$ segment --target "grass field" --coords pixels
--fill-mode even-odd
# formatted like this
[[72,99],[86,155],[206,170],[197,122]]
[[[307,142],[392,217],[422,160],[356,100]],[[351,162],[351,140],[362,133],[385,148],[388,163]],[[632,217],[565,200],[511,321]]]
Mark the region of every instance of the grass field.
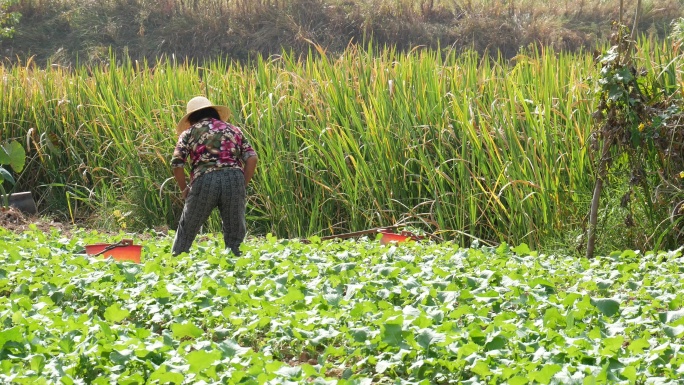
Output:
[[[36,191],[42,208],[72,220],[97,226],[138,230],[175,225],[181,202],[167,165],[176,138],[172,128],[184,112],[185,100],[202,93],[232,109],[232,122],[244,128],[262,160],[248,201],[250,230],[254,234],[274,233],[281,237],[324,235],[397,224],[415,227],[464,244],[476,239],[485,244],[525,242],[536,247],[560,244],[568,250],[580,246],[593,186],[591,155],[588,146],[595,100],[592,96],[598,69],[591,55],[535,51],[511,61],[482,58],[476,54],[417,50],[407,55],[389,49],[379,56],[370,51],[350,50],[334,60],[312,52],[306,61],[285,55],[243,66],[218,60],[202,67],[170,60],[151,68],[124,58],[115,66],[39,69],[31,65],[0,68],[4,84],[0,100],[4,140],[17,139],[28,146],[30,159],[17,187]],[[637,210],[618,207],[626,185],[614,182],[601,214],[606,252],[622,247],[649,248],[668,229],[659,226],[660,216],[645,217]],[[654,73],[649,88],[666,83],[675,98],[681,83],[681,59],[669,44],[653,45],[646,40],[641,47],[640,63]],[[641,225],[623,230],[617,228],[628,213]],[[668,215],[671,207],[665,199],[652,206]],[[616,167],[615,181],[629,178]],[[208,229],[217,229],[214,217]]]

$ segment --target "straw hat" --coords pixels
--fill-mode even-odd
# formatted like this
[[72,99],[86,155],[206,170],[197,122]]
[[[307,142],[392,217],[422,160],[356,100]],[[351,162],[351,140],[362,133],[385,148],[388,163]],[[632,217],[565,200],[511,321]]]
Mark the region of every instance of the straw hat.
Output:
[[230,116],[230,110],[224,106],[214,105],[205,97],[201,96],[197,96],[189,100],[187,104],[186,113],[181,119],[177,125],[176,130],[177,134],[179,135],[188,128],[191,126],[188,120],[189,117],[192,113],[205,108],[214,108],[218,113],[222,121],[226,121]]

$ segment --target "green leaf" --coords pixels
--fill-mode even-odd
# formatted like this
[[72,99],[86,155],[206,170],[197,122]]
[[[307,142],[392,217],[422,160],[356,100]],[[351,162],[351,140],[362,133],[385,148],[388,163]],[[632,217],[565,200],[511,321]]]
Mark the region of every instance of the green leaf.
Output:
[[543,287],[555,290],[555,285],[547,279],[540,277],[536,278],[535,278],[529,282],[529,286],[532,288],[537,287],[535,286],[539,285]]
[[6,342],[22,342],[23,340],[21,327],[16,326],[9,329],[0,332],[0,349],[1,351]]
[[280,367],[275,373],[282,377],[286,378],[290,380],[296,380],[300,379],[302,375],[302,371],[301,367],[292,367],[284,365],[285,366]]
[[217,351],[213,351],[209,352],[204,350],[197,350],[190,353],[186,356],[186,359],[190,365],[190,372],[198,374],[202,371],[210,367],[217,361],[221,359],[221,354]]
[[121,308],[119,304],[115,303],[107,308],[105,311],[104,316],[106,320],[114,323],[118,323],[130,315],[130,311]]
[[203,334],[203,330],[191,323],[188,322],[183,324],[179,323],[175,323],[171,325],[171,329],[174,337],[178,339],[187,338],[185,337],[198,338]]
[[646,338],[642,338],[631,341],[631,342],[628,347],[628,350],[634,354],[643,354],[644,350],[644,349],[649,348],[651,346],[649,342]]
[[15,181],[11,174],[7,170],[2,167],[0,167],[0,183],[1,183],[6,180],[7,181],[13,185],[15,184]]
[[551,380],[555,374],[562,370],[562,366],[555,364],[548,364],[550,365],[545,365],[542,369],[537,372],[533,374],[534,380],[535,380],[542,384],[548,384]]
[[388,324],[383,325],[382,341],[391,346],[398,346],[404,341],[402,333],[402,329],[401,325],[395,324]]
[[2,146],[4,150],[8,157],[7,162],[5,162],[0,160],[0,164],[9,164],[10,166],[15,172],[20,173],[23,169],[25,164],[26,156],[24,149],[21,144],[17,141],[12,141]]
[[142,375],[138,373],[136,373],[129,375],[120,377],[117,381],[117,384],[124,385],[137,385],[145,383],[145,379]]
[[480,360],[470,369],[472,372],[480,376],[484,377],[493,374],[488,365],[484,361]]
[[232,358],[236,356],[241,356],[245,354],[251,350],[246,347],[242,347],[235,342],[230,340],[216,344],[218,348],[223,354],[223,358]]
[[626,378],[633,383],[637,380],[637,369],[633,366],[628,366],[623,369],[622,373],[622,376]]
[[307,378],[312,378],[316,377],[319,373],[317,369],[312,365],[307,363],[305,363],[301,365],[301,367],[303,375]]
[[609,49],[607,53],[603,55],[601,59],[601,63],[606,64],[607,64],[616,60],[619,56],[618,49],[614,46]]
[[500,334],[497,334],[493,336],[491,335],[487,337],[487,341],[484,347],[485,351],[498,350],[502,349],[505,347],[508,340],[506,337]]
[[666,335],[672,338],[678,338],[684,334],[684,325],[678,325],[673,327],[669,326],[664,326],[663,329]]
[[236,268],[234,269],[241,269],[241,268],[249,266],[252,262],[249,258],[246,258],[242,257],[244,258],[239,258],[235,263],[234,267]]
[[119,365],[124,365],[129,362],[133,354],[132,350],[127,349],[123,349],[121,350],[115,350],[111,352],[109,357],[112,362]]
[[10,164],[10,157],[4,146],[0,146],[0,165],[6,165]]
[[531,255],[534,253],[532,251],[526,243],[522,243],[516,247],[515,247],[510,250],[521,256],[526,256]]
[[160,283],[155,286],[156,290],[152,293],[152,297],[161,299],[162,298],[169,298],[171,297],[171,293],[170,293],[165,285],[161,283]]
[[591,298],[591,304],[597,308],[600,312],[609,317],[614,315],[619,312],[620,308],[619,302],[613,299],[609,298]]
[[338,274],[341,272],[346,271],[354,270],[358,264],[354,263],[341,263],[337,265],[336,265],[331,268],[332,271]]
[[430,346],[436,343],[444,342],[446,340],[446,336],[444,334],[436,332],[431,329],[427,328],[421,330],[419,334],[416,336],[416,340],[419,345],[423,348],[427,350]]
[[626,67],[622,67],[616,71],[616,75],[615,78],[619,80],[619,81],[623,83],[627,83],[631,81],[634,78],[632,74],[630,69]]
[[609,92],[608,93],[608,98],[612,101],[617,102],[621,99],[624,94],[624,88],[620,87],[613,83],[608,88]]
[[619,335],[618,336],[605,338],[603,339],[602,343],[604,347],[601,351],[601,354],[608,356],[613,356],[617,354],[621,349],[624,342],[624,337]]
[[375,370],[377,373],[381,374],[385,372],[388,369],[394,366],[396,366],[397,363],[387,360],[379,360],[376,365]]
[[154,372],[153,372],[149,378],[147,383],[154,384],[156,380],[158,384],[183,384],[185,377],[183,374],[175,372],[167,372],[167,365],[162,365]]
[[366,327],[361,327],[363,328],[354,328],[350,329],[349,333],[352,335],[353,339],[357,342],[364,342],[369,338],[370,334],[370,328]]
[[525,377],[520,376],[516,376],[511,378],[506,382],[510,385],[524,385],[529,383],[529,379],[528,379]]
[[44,356],[41,354],[37,355],[35,355],[31,358],[30,363],[30,367],[34,372],[39,373],[43,370],[46,361]]
[[544,326],[548,328],[555,329],[558,325],[563,325],[566,321],[567,317],[562,315],[558,309],[554,307],[549,307],[544,313],[543,322],[544,320]]
[[659,313],[659,318],[660,322],[664,323],[668,323],[668,324],[681,319],[684,317],[684,309],[680,309],[682,310],[663,312]]
[[303,293],[298,289],[294,287],[290,287],[289,289],[288,287],[288,293],[279,299],[278,302],[284,304],[289,305],[295,302],[303,300],[305,297]]

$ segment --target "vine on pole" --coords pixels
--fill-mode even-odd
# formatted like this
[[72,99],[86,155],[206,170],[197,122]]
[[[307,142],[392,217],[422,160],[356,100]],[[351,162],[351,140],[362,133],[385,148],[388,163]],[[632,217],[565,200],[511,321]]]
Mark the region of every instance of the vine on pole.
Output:
[[[599,59],[601,67],[597,88],[598,104],[593,116],[596,123],[591,138],[591,151],[596,154],[595,185],[589,215],[586,258],[594,257],[600,196],[610,169],[616,159],[628,159],[626,164],[630,167],[629,188],[621,200],[621,205],[628,207],[634,198],[634,187],[640,187],[643,193],[642,207],[655,229],[646,239],[659,247],[667,234],[672,235],[674,245],[683,237],[684,231],[679,230],[684,212],[684,203],[680,203],[684,194],[682,179],[684,175],[684,116],[681,90],[674,89],[672,84],[680,84],[676,79],[677,71],[667,70],[674,60],[661,69],[651,65],[652,73],[636,68],[635,61],[636,44],[634,32],[630,33],[629,28],[616,21],[611,41],[612,45]],[[625,226],[635,226],[631,211],[625,219]]]

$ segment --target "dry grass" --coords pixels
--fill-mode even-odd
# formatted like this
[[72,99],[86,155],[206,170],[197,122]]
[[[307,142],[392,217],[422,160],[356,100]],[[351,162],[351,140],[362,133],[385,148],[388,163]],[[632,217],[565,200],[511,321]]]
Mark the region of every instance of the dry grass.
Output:
[[[422,0],[418,1],[398,0],[163,0],[152,2],[139,0],[78,1],[72,0],[26,0],[14,5],[12,9],[23,15],[23,22],[18,26],[15,38],[0,42],[3,55],[11,60],[33,56],[38,63],[50,61],[65,64],[99,58],[112,47],[120,54],[125,48],[133,58],[152,61],[162,56],[202,59],[224,56],[240,60],[256,55],[270,56],[285,50],[305,56],[313,42],[331,52],[342,52],[351,42],[365,46],[373,39],[375,46],[393,46],[400,50],[410,50],[419,45],[431,47],[449,47],[461,50],[473,48],[482,53],[501,51],[505,57],[515,56],[521,47],[536,45],[551,46],[557,51],[593,48],[608,37],[611,22],[619,18],[619,1],[557,0]],[[644,1],[644,13],[639,26],[640,31],[653,36],[665,36],[672,20],[684,15],[681,0]],[[623,17],[629,21],[635,11],[629,1]]]

